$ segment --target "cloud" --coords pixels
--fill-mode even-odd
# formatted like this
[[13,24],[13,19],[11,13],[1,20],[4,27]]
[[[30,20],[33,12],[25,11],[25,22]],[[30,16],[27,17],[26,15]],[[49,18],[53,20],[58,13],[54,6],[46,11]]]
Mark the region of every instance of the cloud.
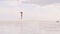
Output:
[[0,0],[1,1],[17,1],[15,0]]
[[60,0],[28,0],[21,2],[24,3],[29,3],[33,4],[44,5],[52,4],[56,3],[60,3]]
[[15,1],[0,1],[0,7],[13,7],[17,6],[17,2]]
[[35,6],[24,4],[26,5],[22,5],[25,7],[22,8],[26,9],[24,11],[24,19],[27,20],[60,20],[60,5],[59,4],[55,4],[43,6],[41,8],[38,4],[38,6],[34,5]]
[[18,19],[18,14],[19,14],[15,6],[15,9],[14,7],[8,8],[10,7],[2,8],[4,7],[0,7],[0,21],[5,20],[3,21],[8,20],[18,20],[17,17]]
[[23,0],[0,0],[0,7],[14,7],[18,6],[22,4],[22,1],[25,1]]
[[[0,21],[2,21],[2,20],[19,20],[20,17],[20,14],[19,13],[20,11],[18,11],[20,8],[19,8],[19,4],[21,3],[22,0],[21,1],[19,1],[19,4],[18,3],[17,0],[0,0]],[[17,9],[19,9],[17,10]]]

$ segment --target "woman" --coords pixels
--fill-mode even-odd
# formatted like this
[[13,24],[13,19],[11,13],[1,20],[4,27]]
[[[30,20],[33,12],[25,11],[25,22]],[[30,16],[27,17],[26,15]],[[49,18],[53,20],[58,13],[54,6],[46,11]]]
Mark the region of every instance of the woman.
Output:
[[23,13],[24,12],[19,12],[21,13],[21,19],[22,21]]

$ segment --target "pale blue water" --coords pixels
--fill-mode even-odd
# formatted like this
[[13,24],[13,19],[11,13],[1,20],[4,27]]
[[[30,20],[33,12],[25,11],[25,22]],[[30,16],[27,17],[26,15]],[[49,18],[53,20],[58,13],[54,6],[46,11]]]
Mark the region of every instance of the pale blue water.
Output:
[[[58,23],[56,21],[22,21],[22,22],[21,21],[19,22],[19,21],[2,21],[0,22],[0,34],[60,34],[60,22]],[[21,26],[23,26],[21,27]],[[21,29],[22,28],[22,29]]]

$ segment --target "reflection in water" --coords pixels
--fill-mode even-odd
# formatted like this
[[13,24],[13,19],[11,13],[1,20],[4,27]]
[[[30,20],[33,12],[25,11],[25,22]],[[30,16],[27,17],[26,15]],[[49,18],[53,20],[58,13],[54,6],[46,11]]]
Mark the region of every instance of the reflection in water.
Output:
[[[50,21],[43,21],[45,22],[41,21],[24,21],[22,22],[23,28],[23,29],[22,33],[25,34],[59,34],[60,32],[60,22],[58,25],[56,22]],[[21,32],[21,23],[17,21],[18,22],[0,22],[0,34],[20,34]]]

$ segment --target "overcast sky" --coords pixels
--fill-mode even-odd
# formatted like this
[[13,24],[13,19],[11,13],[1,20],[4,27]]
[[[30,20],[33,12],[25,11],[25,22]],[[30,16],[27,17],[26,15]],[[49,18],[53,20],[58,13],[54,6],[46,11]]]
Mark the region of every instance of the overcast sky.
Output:
[[25,0],[27,1],[23,1],[23,3],[30,3],[33,4],[31,3],[36,4],[43,5],[47,5],[51,4],[60,3],[60,0]]
[[[20,20],[20,13],[19,12],[23,11],[24,12],[24,16],[23,20],[60,20],[60,0],[19,0],[17,3],[17,0],[0,0],[0,20],[4,21],[7,20],[14,20],[12,21]],[[21,10],[22,9],[24,10]]]

